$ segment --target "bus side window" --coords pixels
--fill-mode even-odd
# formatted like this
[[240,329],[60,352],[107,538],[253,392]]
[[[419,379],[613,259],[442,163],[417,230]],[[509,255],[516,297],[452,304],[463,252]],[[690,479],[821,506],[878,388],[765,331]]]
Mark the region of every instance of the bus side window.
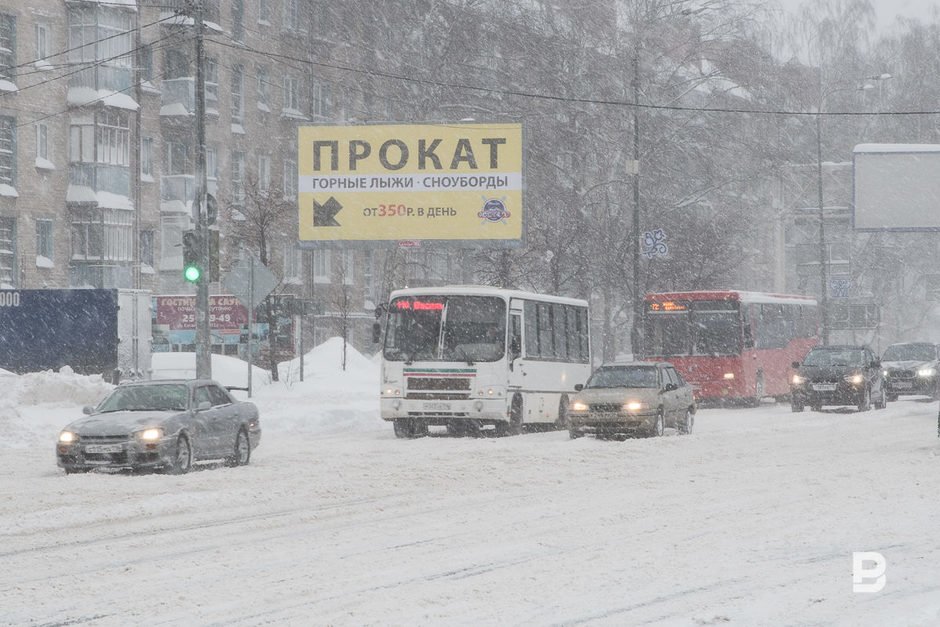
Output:
[[745,348],[754,348],[755,343],[754,340],[754,336],[751,324],[751,311],[748,305],[742,305],[741,310],[741,316],[743,332],[743,342]]
[[510,363],[521,356],[522,352],[522,331],[521,316],[518,314],[512,314],[510,318],[511,322],[510,347]]

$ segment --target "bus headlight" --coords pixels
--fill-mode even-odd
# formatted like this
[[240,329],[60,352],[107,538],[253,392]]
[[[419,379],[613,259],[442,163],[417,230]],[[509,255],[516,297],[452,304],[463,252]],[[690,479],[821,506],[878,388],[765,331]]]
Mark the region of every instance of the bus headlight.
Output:
[[723,374],[723,379],[728,380],[732,380],[736,377],[735,376],[733,372],[727,372]]
[[794,374],[792,377],[791,382],[794,385],[801,385],[806,382],[806,378],[798,374]]
[[589,407],[588,404],[582,401],[574,401],[570,406],[570,410],[576,412],[583,412],[588,411]]
[[394,387],[385,387],[382,391],[382,396],[396,397],[401,396],[401,392],[400,388]]
[[917,377],[927,378],[935,376],[937,372],[935,368],[931,367],[928,367],[917,370]]
[[862,374],[851,374],[853,375],[848,375],[844,377],[845,381],[851,384],[855,385],[859,385],[863,383],[865,379]]

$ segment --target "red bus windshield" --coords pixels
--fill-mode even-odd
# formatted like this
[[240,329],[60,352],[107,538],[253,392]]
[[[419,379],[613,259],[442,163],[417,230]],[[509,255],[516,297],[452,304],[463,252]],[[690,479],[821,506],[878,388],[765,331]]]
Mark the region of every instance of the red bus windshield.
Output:
[[645,327],[643,353],[647,355],[666,356],[709,355],[737,355],[741,353],[742,335],[740,313],[737,302],[724,300],[698,300],[694,301],[677,301],[665,303],[647,303],[645,315]]

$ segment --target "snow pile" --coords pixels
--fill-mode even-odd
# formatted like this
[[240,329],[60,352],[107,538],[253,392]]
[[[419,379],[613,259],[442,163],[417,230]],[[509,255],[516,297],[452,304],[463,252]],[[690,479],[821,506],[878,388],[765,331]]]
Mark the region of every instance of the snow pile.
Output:
[[[160,352],[152,354],[152,378],[161,380],[172,379],[190,379],[195,378],[196,370],[195,352]],[[211,359],[212,379],[225,386],[247,387],[247,379],[248,367],[246,362],[235,357],[216,354],[212,354]],[[253,387],[265,385],[271,381],[270,373],[260,367],[252,366],[252,383]]]
[[346,370],[342,369],[343,338],[333,337],[304,355],[304,382],[299,380],[299,358],[279,364],[280,381],[260,389],[254,399],[260,410],[264,426],[291,433],[314,432],[336,432],[354,430],[370,430],[387,426],[379,417],[378,393],[380,382],[380,367],[377,363],[361,354],[349,343],[346,348]]

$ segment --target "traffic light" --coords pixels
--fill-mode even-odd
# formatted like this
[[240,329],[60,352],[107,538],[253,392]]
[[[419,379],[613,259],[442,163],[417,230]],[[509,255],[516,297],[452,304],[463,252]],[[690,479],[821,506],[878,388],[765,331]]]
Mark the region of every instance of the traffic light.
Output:
[[183,250],[183,278],[190,283],[198,283],[202,279],[203,271],[201,260],[201,249],[198,231],[194,230],[188,230],[183,232],[182,240]]
[[220,232],[217,230],[209,230],[209,248],[208,271],[208,278],[210,282],[215,282],[220,281],[219,248],[220,242]]

